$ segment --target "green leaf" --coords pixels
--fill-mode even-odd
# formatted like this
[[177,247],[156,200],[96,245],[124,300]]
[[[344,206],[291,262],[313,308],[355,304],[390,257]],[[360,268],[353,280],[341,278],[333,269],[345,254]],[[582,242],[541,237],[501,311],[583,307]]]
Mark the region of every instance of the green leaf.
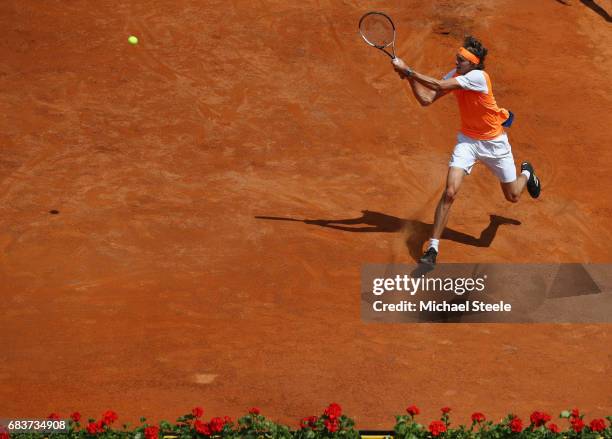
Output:
[[396,425],[394,430],[397,434],[399,436],[403,437],[407,432],[407,425],[404,423],[400,423]]

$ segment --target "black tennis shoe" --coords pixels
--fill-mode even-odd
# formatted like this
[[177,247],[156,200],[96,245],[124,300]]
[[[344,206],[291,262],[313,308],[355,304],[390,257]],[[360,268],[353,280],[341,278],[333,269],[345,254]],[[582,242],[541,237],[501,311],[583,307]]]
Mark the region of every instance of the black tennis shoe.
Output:
[[424,254],[420,259],[420,263],[425,264],[432,266],[436,264],[436,258],[438,254],[438,252],[432,247],[430,247]]
[[539,197],[541,190],[541,183],[535,173],[532,165],[528,162],[523,162],[521,165],[521,171],[527,170],[531,174],[527,182],[527,188],[530,195],[534,199]]

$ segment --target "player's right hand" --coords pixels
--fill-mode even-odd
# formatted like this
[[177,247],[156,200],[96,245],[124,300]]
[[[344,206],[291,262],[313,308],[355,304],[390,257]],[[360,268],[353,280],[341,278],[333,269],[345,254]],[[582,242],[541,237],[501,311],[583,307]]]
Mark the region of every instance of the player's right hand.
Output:
[[395,70],[401,71],[405,70],[408,66],[407,65],[401,58],[397,57],[392,60],[392,64],[393,64]]
[[401,58],[397,57],[396,58],[392,60],[392,64],[400,76],[401,79],[407,79],[412,71],[408,66]]

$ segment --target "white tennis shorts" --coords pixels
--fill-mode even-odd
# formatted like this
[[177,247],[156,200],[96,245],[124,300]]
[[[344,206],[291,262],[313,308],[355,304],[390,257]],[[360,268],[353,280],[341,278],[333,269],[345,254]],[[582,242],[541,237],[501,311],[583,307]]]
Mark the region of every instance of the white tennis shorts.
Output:
[[506,133],[503,133],[497,137],[491,140],[477,140],[467,136],[460,132],[457,137],[457,143],[455,147],[450,161],[449,166],[462,168],[469,175],[474,165],[478,161],[483,162],[498,178],[503,183],[507,183],[516,180],[516,169],[511,147]]

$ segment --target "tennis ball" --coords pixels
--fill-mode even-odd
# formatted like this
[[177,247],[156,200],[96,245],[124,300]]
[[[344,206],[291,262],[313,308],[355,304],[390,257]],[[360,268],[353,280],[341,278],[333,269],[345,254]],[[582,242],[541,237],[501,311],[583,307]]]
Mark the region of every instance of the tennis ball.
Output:
[[130,37],[129,35],[128,42],[133,45],[139,44],[138,43],[138,38],[135,36],[131,35]]

